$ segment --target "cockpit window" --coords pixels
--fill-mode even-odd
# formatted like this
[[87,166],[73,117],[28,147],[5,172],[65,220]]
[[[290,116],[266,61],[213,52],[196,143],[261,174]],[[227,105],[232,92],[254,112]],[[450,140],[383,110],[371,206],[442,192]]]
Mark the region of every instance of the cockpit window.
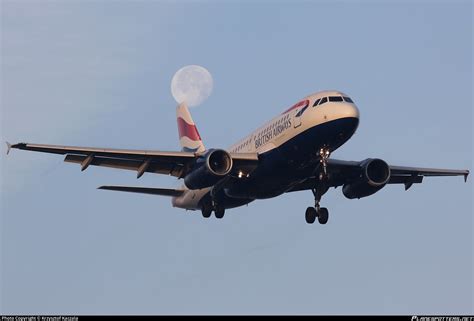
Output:
[[329,99],[330,102],[342,102],[343,100],[344,99],[340,96],[330,96]]
[[321,105],[327,102],[328,100],[328,98],[327,97],[323,97],[320,102],[319,105]]
[[343,97],[346,102],[353,103],[353,100],[350,98],[346,96]]
[[317,106],[321,99],[318,99],[314,102],[313,107]]

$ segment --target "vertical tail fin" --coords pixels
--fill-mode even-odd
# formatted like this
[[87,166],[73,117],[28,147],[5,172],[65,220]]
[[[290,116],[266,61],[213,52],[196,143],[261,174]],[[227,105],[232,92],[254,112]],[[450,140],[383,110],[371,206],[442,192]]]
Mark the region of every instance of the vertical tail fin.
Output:
[[204,152],[205,148],[195,124],[188,109],[187,105],[183,102],[184,103],[179,104],[176,110],[177,116],[177,121],[179,136],[180,144],[182,148],[182,151],[191,152]]

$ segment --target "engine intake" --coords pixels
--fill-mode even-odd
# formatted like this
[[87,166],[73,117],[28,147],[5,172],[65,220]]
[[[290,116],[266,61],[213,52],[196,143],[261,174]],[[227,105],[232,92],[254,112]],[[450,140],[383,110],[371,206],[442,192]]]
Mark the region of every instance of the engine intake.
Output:
[[390,167],[386,162],[380,159],[367,159],[362,161],[360,166],[361,170],[361,175],[359,179],[353,182],[348,183],[343,186],[343,193],[345,197],[350,199],[366,197],[375,193],[384,187],[390,178]]
[[190,190],[200,189],[212,186],[231,172],[233,165],[233,161],[231,155],[224,150],[218,149],[212,149],[197,159],[196,163],[193,169],[184,179],[185,184]]
[[384,161],[380,159],[368,159],[362,163],[363,167],[364,175],[367,181],[370,185],[375,186],[385,185],[388,181],[390,177],[390,168],[388,164]]

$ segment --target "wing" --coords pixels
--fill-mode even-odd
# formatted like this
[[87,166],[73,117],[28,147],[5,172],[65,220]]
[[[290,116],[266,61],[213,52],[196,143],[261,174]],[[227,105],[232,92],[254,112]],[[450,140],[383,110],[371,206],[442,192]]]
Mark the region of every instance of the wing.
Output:
[[[81,165],[81,171],[85,170],[89,165],[129,170],[133,170],[137,172],[137,178],[141,177],[145,172],[160,174],[165,174],[181,178],[185,176],[191,169],[195,161],[202,153],[144,150],[109,149],[105,148],[81,147],[20,143],[11,145],[7,143],[9,153],[11,148],[33,151],[66,155],[64,162],[77,163]],[[234,165],[236,171],[246,168],[254,168],[258,160],[258,155],[253,153],[231,153]]]
[[421,183],[423,178],[423,177],[450,176],[463,176],[465,183],[469,174],[469,170],[458,170],[446,169],[424,168],[413,167],[395,166],[390,166],[391,173],[391,177],[388,184],[405,184],[405,190],[407,190],[415,183]]
[[[389,165],[391,175],[388,184],[405,184],[405,190],[407,190],[415,183],[422,183],[424,177],[443,176],[464,176],[464,180],[466,181],[469,174],[469,170],[459,170],[445,169],[429,168],[409,167]],[[327,168],[329,175],[329,179],[328,183],[329,187],[337,187],[356,180],[360,175],[360,170],[362,161],[348,161],[333,159],[329,159]],[[292,188],[288,192],[311,189],[314,188],[318,182],[317,175],[309,177]]]

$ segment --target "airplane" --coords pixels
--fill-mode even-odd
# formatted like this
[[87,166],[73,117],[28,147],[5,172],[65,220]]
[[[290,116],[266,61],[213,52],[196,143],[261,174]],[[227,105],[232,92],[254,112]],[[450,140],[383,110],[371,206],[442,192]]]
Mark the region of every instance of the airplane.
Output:
[[208,218],[214,213],[217,219],[223,218],[226,210],[246,205],[255,200],[273,198],[285,193],[309,190],[314,194],[314,206],[307,207],[304,218],[308,224],[313,224],[317,218],[320,225],[328,222],[328,209],[320,206],[321,197],[331,188],[342,186],[342,194],[349,199],[358,199],[372,195],[388,184],[403,184],[407,191],[413,184],[422,183],[424,177],[439,176],[463,176],[466,182],[470,170],[458,170],[394,166],[378,158],[369,158],[359,161],[340,160],[331,158],[331,153],[343,145],[354,135],[359,124],[359,109],[349,96],[339,91],[322,91],[306,97],[227,149],[206,148],[185,102],[180,103],[176,109],[179,138],[182,151],[134,150],[64,146],[21,143],[11,145],[7,142],[7,155],[11,148],[66,155],[64,161],[80,164],[82,172],[91,165],[136,171],[138,179],[145,173],[166,174],[185,180],[179,189],[126,186],[101,186],[97,189],[169,196],[173,207],[201,211],[203,217]]

